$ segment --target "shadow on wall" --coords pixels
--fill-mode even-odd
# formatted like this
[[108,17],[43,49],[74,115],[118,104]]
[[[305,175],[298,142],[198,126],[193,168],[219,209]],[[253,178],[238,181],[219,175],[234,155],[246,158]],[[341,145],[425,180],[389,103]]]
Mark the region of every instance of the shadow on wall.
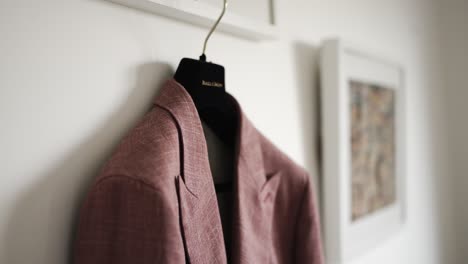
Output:
[[298,89],[298,100],[299,113],[301,113],[302,128],[305,158],[306,162],[306,166],[312,175],[315,185],[316,195],[319,200],[316,204],[320,206],[321,188],[321,137],[320,126],[321,122],[320,99],[320,82],[319,65],[320,47],[301,42],[294,42],[293,47],[297,85]]
[[136,82],[128,97],[107,120],[73,150],[68,153],[56,166],[41,176],[39,181],[29,185],[17,199],[7,223],[5,256],[0,256],[0,263],[20,263],[55,264],[72,263],[72,248],[79,209],[90,184],[123,136],[138,122],[143,115],[151,107],[152,101],[162,83],[171,76],[173,71],[168,64],[160,63],[147,63],[139,66],[132,75],[136,74]]

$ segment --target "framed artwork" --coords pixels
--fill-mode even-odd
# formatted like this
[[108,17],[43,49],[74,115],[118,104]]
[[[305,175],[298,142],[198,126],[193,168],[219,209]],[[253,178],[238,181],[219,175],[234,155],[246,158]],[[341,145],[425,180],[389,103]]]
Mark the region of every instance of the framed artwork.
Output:
[[324,42],[321,55],[321,83],[323,158],[323,219],[325,246],[327,263],[343,263],[364,253],[398,231],[404,223],[405,215],[405,124],[403,70],[398,64],[338,40],[329,40]]
[[[276,0],[227,0],[228,4],[225,16],[221,20],[217,30],[240,37],[253,40],[268,40],[277,38],[278,29],[276,23],[276,4]],[[123,5],[174,19],[203,27],[210,28],[218,17],[223,7],[223,0],[109,0]]]

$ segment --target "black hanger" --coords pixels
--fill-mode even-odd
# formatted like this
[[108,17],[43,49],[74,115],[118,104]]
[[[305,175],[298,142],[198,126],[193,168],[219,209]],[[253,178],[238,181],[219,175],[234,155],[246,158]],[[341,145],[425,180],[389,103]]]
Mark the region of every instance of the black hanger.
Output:
[[225,70],[223,66],[206,61],[206,46],[209,38],[214,31],[225,12],[227,1],[224,1],[224,7],[221,14],[207,36],[204,43],[203,52],[199,59],[183,58],[180,62],[175,74],[174,79],[182,85],[188,92],[191,96],[201,118],[213,131],[221,140],[229,146],[234,148],[236,139],[238,124],[238,116],[239,112],[236,104],[230,95],[226,93],[225,74]]

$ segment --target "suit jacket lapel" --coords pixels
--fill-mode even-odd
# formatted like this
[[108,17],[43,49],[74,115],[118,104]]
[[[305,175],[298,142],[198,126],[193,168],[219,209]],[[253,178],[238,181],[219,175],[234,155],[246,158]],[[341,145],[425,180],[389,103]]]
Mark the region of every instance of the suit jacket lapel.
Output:
[[[170,79],[162,89],[155,103],[169,112],[175,120],[179,130],[181,150],[181,175],[176,180],[179,198],[179,204],[181,219],[181,224],[187,253],[190,263],[227,263],[221,224],[213,180],[210,169],[207,149],[200,118],[192,99],[186,90],[174,80]],[[261,145],[260,135],[243,113],[236,100],[232,98],[237,104],[239,116],[239,127],[237,145],[237,171],[234,181],[234,192],[232,238],[232,263],[268,263],[271,252],[271,229],[274,200],[280,177],[278,173],[267,174],[264,169],[263,156]]]
[[258,132],[242,112],[239,106],[240,116],[240,125],[238,147],[238,158],[235,196],[233,236],[233,263],[269,263],[272,248],[271,241],[271,232],[273,208],[276,192],[280,179],[278,172],[267,175],[264,169],[263,156]]
[[174,118],[178,127],[180,138],[181,156],[181,175],[176,180],[178,193],[182,232],[189,262],[194,264],[203,263],[227,263],[221,224],[214,185],[209,165],[207,148],[200,119],[196,108],[190,96],[184,88],[171,78],[164,86],[156,100],[156,104],[166,109]]
[[197,264],[200,263],[227,263],[222,230],[218,210],[216,195],[202,195],[195,197],[186,187],[183,180],[179,177],[177,180],[177,184],[179,196],[179,205],[181,217],[181,225],[183,228],[183,233],[187,254],[188,252],[189,263]]

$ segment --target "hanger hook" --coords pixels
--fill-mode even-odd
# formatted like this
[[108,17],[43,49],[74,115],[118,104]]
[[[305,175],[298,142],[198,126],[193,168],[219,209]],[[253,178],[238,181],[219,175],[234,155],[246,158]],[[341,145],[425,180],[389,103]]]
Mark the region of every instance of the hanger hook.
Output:
[[200,60],[205,61],[206,61],[206,56],[205,54],[208,41],[212,34],[214,32],[218,25],[224,15],[227,8],[228,4],[227,0],[223,0],[224,2],[222,11],[220,15],[210,30],[208,34],[205,39],[203,47],[202,55],[200,56]]

